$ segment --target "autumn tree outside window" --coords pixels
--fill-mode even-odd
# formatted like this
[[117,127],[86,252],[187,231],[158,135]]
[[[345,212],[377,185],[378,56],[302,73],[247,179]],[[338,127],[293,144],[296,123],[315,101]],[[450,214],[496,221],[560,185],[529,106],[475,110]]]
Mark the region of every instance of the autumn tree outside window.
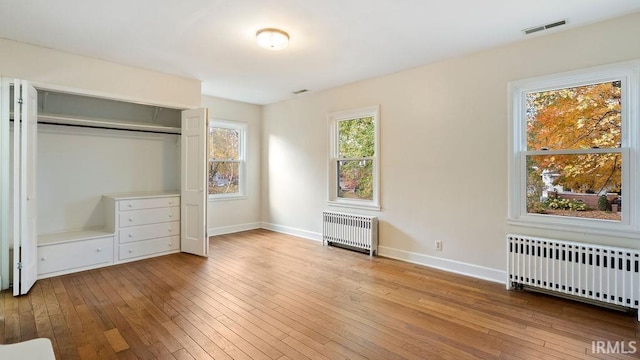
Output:
[[373,106],[365,108],[333,113],[329,115],[331,144],[329,170],[329,201],[331,205],[379,210],[379,196],[378,175],[379,171],[378,156],[379,151],[378,130],[378,106]]
[[232,199],[244,196],[246,179],[245,170],[245,154],[246,124],[228,121],[213,120],[209,122],[208,135],[208,185],[209,197],[212,199]]
[[636,196],[640,191],[638,171],[639,127],[638,112],[639,62],[630,62],[509,83],[510,105],[509,211],[509,220],[515,224],[599,232],[604,229],[631,234],[640,231],[639,206]]

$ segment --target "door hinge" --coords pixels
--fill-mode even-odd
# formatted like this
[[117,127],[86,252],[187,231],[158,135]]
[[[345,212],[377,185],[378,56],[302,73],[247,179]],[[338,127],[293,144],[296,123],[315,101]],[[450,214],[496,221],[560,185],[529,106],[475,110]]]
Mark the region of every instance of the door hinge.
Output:
[[22,106],[23,102],[23,98],[21,96],[18,100],[18,104],[21,104]]
[[18,270],[22,270],[23,266],[22,262],[18,262],[17,264],[17,268]]

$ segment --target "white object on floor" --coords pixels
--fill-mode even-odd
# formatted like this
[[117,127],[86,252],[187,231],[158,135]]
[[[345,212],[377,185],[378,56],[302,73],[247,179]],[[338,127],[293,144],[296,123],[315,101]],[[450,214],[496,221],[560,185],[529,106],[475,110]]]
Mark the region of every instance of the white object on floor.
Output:
[[56,360],[51,341],[47,338],[39,338],[18,343],[10,344],[0,344],[0,359],[5,359],[10,360],[14,359],[27,360]]

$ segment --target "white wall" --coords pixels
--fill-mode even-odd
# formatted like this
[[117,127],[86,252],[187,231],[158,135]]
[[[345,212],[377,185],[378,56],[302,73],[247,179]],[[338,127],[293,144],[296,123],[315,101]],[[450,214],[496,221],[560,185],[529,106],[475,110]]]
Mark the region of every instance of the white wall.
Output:
[[[267,106],[263,110],[263,154],[262,213],[265,226],[317,239],[321,232],[321,210],[332,208],[327,203],[328,113],[380,103],[381,115],[381,177],[380,248],[381,254],[501,281],[505,278],[505,235],[508,231],[598,242],[640,248],[640,243],[627,239],[589,237],[579,233],[562,233],[507,226],[507,82],[514,80],[608,63],[640,58],[637,36],[640,31],[640,13],[582,28],[533,38],[526,41],[377,78]],[[434,240],[444,240],[443,252],[435,252]]]
[[140,191],[163,191],[174,190],[178,193],[180,187],[179,156],[180,148],[179,135],[146,133],[138,132],[45,125],[40,124],[38,134],[38,230],[40,234],[60,231],[103,226],[105,217],[101,194]]
[[194,108],[200,105],[200,81],[186,78],[118,64],[101,60],[80,56],[0,38],[0,75],[65,87],[104,97],[115,97],[119,99],[171,106],[181,108]]
[[[39,232],[43,233],[103,225],[104,217],[99,202],[100,194],[114,192],[169,190],[179,190],[179,150],[176,146],[178,135],[161,135],[121,131],[80,129],[71,127],[40,126],[38,144]],[[71,54],[8,40],[0,38],[0,75],[28,80],[40,85],[91,95],[183,108],[200,107],[200,81]]]
[[202,96],[202,106],[209,108],[209,119],[228,120],[248,123],[247,136],[247,198],[215,201],[211,199],[208,204],[208,232],[209,236],[251,229],[260,227],[260,185],[261,171],[260,166],[261,106],[207,96]]

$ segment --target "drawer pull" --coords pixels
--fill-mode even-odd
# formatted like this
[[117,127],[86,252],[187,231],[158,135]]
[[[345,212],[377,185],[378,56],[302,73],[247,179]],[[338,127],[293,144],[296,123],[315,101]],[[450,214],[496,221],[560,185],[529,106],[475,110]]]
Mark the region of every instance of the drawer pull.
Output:
[[134,251],[131,249],[129,249],[128,252],[131,253]]
[[129,208],[133,207],[133,204],[129,203],[128,206]]
[[46,257],[41,257],[41,261],[46,261]]
[[171,205],[174,203],[171,201],[170,200],[168,204]]
[[172,217],[173,216],[172,213],[169,213],[169,217]]
[[97,252],[101,252],[103,250],[101,248],[97,248],[96,250]]
[[170,228],[169,227],[168,232],[172,232],[172,228]]
[[171,247],[172,246],[172,242],[169,242],[168,246]]
[[130,223],[131,222],[133,221],[133,218],[130,218],[128,219]]
[[129,235],[128,233],[128,237],[131,238],[134,236],[130,233]]

